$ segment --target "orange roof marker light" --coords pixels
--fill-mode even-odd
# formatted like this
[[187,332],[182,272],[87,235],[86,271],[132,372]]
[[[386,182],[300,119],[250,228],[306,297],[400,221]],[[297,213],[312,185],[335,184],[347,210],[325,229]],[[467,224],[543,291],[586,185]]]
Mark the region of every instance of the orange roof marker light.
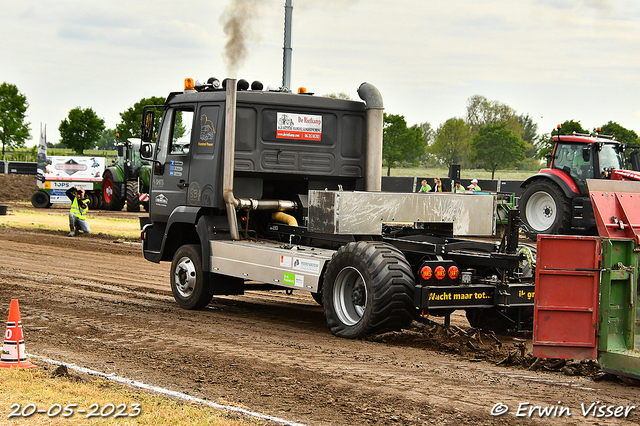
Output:
[[194,80],[191,78],[185,78],[184,85],[184,92],[190,92],[195,91]]

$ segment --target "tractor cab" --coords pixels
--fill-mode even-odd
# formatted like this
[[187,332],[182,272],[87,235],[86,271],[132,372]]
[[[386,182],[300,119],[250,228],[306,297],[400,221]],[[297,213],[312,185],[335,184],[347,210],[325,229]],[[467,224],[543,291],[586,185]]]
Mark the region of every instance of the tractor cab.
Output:
[[588,192],[585,179],[593,179],[610,178],[612,170],[625,169],[624,149],[622,145],[608,137],[584,135],[575,133],[571,136],[554,136],[555,148],[551,168],[561,171],[573,181],[580,195],[586,196]]
[[[535,239],[538,234],[568,234],[576,231],[589,233],[595,226],[595,222],[587,185],[587,179],[605,180],[627,180],[640,181],[640,163],[637,146],[623,145],[611,136],[580,134],[574,133],[570,135],[553,135],[554,149],[550,167],[542,170],[522,183],[523,189],[519,204],[524,231],[529,238]],[[625,154],[629,154],[632,170],[627,169]]]

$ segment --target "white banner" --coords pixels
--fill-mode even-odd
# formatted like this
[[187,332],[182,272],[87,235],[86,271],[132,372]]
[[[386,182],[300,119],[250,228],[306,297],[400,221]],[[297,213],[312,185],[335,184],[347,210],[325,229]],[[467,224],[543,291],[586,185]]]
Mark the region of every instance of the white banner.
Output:
[[65,181],[82,181],[101,182],[103,173],[105,169],[106,161],[104,157],[83,157],[61,156],[52,156],[47,159],[45,178],[48,181],[62,180]]

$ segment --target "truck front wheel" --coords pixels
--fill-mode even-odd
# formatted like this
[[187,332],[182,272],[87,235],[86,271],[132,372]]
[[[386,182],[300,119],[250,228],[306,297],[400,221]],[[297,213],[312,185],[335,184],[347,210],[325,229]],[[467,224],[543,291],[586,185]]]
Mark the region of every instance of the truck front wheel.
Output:
[[521,217],[526,226],[524,230],[526,235],[534,241],[538,234],[562,234],[570,229],[571,211],[570,200],[565,197],[564,193],[558,185],[547,179],[535,181],[526,186],[523,191],[520,202],[520,207]]
[[171,269],[171,287],[174,298],[180,307],[191,310],[204,308],[211,301],[212,297],[210,290],[210,283],[209,274],[202,271],[201,250],[200,245],[184,245],[177,250],[173,258]]
[[340,248],[334,255],[325,273],[323,292],[324,312],[329,328],[334,335],[347,338],[358,338],[389,331],[402,329],[411,323],[415,309],[413,302],[414,282],[410,266],[401,252],[389,244],[373,242],[352,242]]

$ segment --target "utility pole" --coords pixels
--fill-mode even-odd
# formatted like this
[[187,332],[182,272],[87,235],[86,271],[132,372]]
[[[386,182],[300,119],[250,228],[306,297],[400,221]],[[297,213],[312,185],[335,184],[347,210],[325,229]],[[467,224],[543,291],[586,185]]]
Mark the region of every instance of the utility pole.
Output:
[[291,31],[292,20],[293,0],[286,0],[285,5],[285,20],[284,37],[283,60],[283,78],[282,83],[283,87],[290,88],[291,86],[291,66],[292,54]]

